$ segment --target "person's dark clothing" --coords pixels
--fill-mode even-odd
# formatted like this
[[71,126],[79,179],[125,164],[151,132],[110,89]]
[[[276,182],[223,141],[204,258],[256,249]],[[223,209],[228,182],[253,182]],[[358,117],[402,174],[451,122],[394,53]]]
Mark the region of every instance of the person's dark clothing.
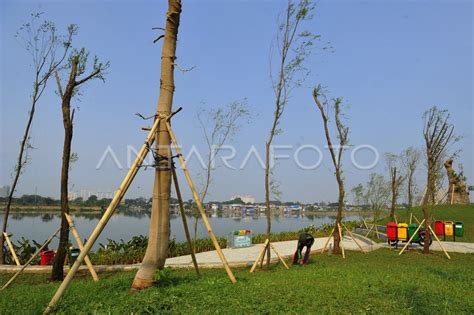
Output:
[[293,260],[293,264],[298,264],[298,263],[302,256],[302,252],[305,246],[306,250],[302,263],[307,265],[312,245],[313,245],[314,241],[314,237],[310,234],[308,233],[301,233],[299,237],[297,248],[296,252],[295,252]]

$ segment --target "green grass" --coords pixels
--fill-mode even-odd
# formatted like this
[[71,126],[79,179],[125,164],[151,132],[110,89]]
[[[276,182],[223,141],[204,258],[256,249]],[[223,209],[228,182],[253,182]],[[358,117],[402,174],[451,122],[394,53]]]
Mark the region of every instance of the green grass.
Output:
[[[436,220],[441,220],[460,221],[464,223],[465,233],[463,237],[456,238],[456,241],[463,242],[474,242],[474,205],[440,205],[430,208],[431,216]],[[398,222],[404,222],[408,223],[410,218],[410,213],[406,210],[397,210],[396,214]],[[415,207],[412,212],[420,222],[423,218],[422,208],[418,207]],[[380,221],[383,224],[389,222],[389,216]],[[452,241],[451,237],[445,240]],[[417,223],[414,219],[413,222]]]
[[[234,269],[239,283],[232,285],[222,269],[203,270],[203,277],[197,278],[193,270],[164,270],[157,274],[161,280],[157,286],[134,294],[129,294],[129,288],[135,273],[118,273],[100,274],[101,281],[95,284],[86,273],[76,279],[55,311],[70,314],[80,313],[119,314],[144,313],[222,313],[226,314],[281,313],[343,313],[373,313],[432,314],[443,313],[472,314],[474,310],[473,285],[474,255],[452,253],[452,260],[448,260],[440,253],[428,255],[412,252],[398,256],[396,251],[386,249],[368,253],[348,252],[345,260],[335,256],[313,256],[308,266],[294,266],[285,271],[280,265],[250,275],[248,269]],[[57,287],[59,283],[46,283],[47,275],[22,275],[10,288],[0,293],[0,314],[41,313]],[[8,278],[4,273],[0,278],[3,284]]]

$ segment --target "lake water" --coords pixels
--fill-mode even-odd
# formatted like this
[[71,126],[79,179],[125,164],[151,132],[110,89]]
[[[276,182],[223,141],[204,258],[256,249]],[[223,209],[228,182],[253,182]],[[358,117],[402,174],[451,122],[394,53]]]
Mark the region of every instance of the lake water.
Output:
[[[11,239],[15,242],[23,237],[42,243],[60,226],[60,213],[21,213],[11,212],[7,231],[13,235]],[[138,235],[148,235],[149,214],[143,213],[117,213],[112,217],[93,248],[97,248],[99,243],[106,243],[108,239],[128,241],[131,237]],[[254,234],[265,233],[266,229],[266,217],[262,216],[249,217],[249,216],[234,217],[222,215],[223,216],[209,216],[209,221],[216,236],[225,236],[233,230],[244,229],[252,230]],[[311,224],[317,227],[335,222],[335,216],[322,214],[316,215],[285,215],[272,218],[272,232],[291,231],[296,231]],[[88,238],[101,217],[98,213],[82,214],[72,214],[77,229],[82,239]],[[179,241],[185,241],[181,217],[172,214],[171,219],[171,237],[175,237]],[[208,237],[204,224],[200,218],[198,225],[198,238],[204,238]],[[188,223],[192,236],[194,229],[194,217],[188,216]],[[345,220],[360,220],[360,215],[345,215]],[[53,247],[58,243],[56,238],[52,243]]]

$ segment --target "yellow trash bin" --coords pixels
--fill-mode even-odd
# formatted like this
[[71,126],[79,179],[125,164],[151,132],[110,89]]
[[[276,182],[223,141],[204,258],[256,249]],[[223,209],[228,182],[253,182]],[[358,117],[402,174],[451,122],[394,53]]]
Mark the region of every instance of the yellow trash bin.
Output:
[[452,221],[445,221],[445,235],[448,236],[453,236],[454,234],[454,222]]
[[397,236],[398,240],[403,241],[407,241],[408,239],[408,224],[404,223],[399,223],[397,226]]

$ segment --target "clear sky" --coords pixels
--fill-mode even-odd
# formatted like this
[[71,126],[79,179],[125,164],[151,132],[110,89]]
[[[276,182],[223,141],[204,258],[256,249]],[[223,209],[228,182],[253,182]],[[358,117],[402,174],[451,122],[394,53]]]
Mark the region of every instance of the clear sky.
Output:
[[[307,202],[336,200],[337,188],[325,143],[321,120],[311,97],[311,88],[320,83],[328,88],[331,96],[342,96],[349,106],[347,122],[351,130],[350,143],[355,146],[366,144],[374,146],[381,155],[386,152],[398,153],[410,145],[422,147],[422,113],[433,104],[450,110],[458,134],[465,136],[457,148],[462,149],[460,157],[470,184],[474,184],[473,145],[473,5],[471,1],[318,1],[313,21],[302,25],[333,45],[335,52],[315,51],[308,63],[311,73],[302,87],[295,90],[282,120],[283,134],[274,139],[276,145],[316,145],[324,151],[323,164],[315,170],[300,170],[292,160],[281,160],[273,171],[283,191],[282,199]],[[32,12],[44,12],[47,19],[54,21],[61,32],[71,22],[81,27],[74,43],[76,47],[85,46],[94,54],[111,63],[106,83],[94,81],[84,89],[76,116],[73,149],[80,156],[71,171],[71,190],[113,191],[119,185],[126,171],[118,169],[109,158],[98,171],[96,166],[107,147],[111,146],[122,164],[126,166],[128,145],[139,148],[146,134],[139,129],[147,124],[133,114],[153,115],[158,97],[161,44],[151,44],[158,33],[150,28],[164,26],[167,1],[15,1],[1,0],[0,4],[1,28],[0,185],[9,185],[27,114],[33,74],[29,57],[14,37],[15,32]],[[174,130],[186,154],[192,144],[204,149],[203,135],[194,119],[198,107],[211,108],[246,97],[255,117],[230,144],[239,148],[235,164],[239,165],[253,144],[263,157],[265,140],[271,124],[274,99],[269,76],[269,51],[276,32],[276,17],[285,5],[284,1],[184,1],[177,53],[179,66],[196,68],[184,74],[177,70],[174,107],[183,106],[184,110],[174,118]],[[58,197],[63,135],[60,102],[50,89],[40,101],[33,126],[31,160],[18,188],[18,194],[33,193]],[[208,199],[225,200],[236,194],[250,194],[264,200],[264,172],[254,158],[244,170],[229,170],[221,166],[217,169]],[[370,172],[388,173],[382,160],[373,170],[359,170],[350,165],[350,150],[345,159],[345,176],[348,188],[366,180]],[[141,171],[127,197],[150,196],[154,171]],[[190,160],[192,173],[196,178],[201,171],[195,160]],[[300,156],[308,163],[316,160],[314,153],[306,152]],[[370,154],[362,152],[359,156],[361,162],[370,160]],[[422,165],[418,176],[421,186],[424,178]],[[294,150],[281,150],[279,154],[293,154]],[[185,188],[185,199],[191,198],[190,192]]]

